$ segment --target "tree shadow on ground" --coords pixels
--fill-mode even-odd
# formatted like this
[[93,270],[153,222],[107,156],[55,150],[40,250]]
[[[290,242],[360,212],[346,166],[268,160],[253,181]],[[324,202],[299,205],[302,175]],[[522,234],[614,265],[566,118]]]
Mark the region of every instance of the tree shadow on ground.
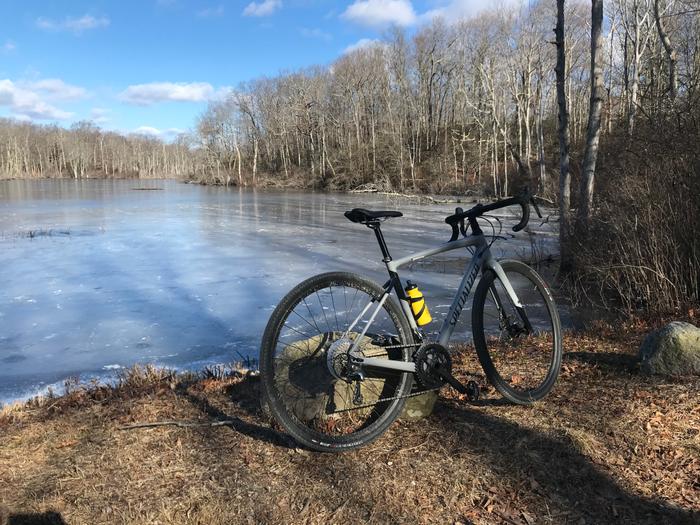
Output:
[[[67,525],[60,513],[52,511],[48,511],[43,513],[11,514],[8,516],[7,525]],[[1,525],[5,525],[5,522],[0,521]]]
[[585,364],[597,366],[606,371],[616,373],[633,373],[638,371],[638,360],[635,355],[611,352],[566,352],[563,357],[564,362],[569,362],[574,361]]
[[504,419],[451,404],[439,404],[429,422],[444,433],[457,433],[466,453],[477,454],[502,480],[506,493],[522,492],[523,485],[529,488],[546,506],[554,517],[554,522],[615,523],[656,524],[660,523],[691,524],[700,523],[700,513],[676,507],[635,494],[631,494],[610,475],[579,452],[569,436],[549,436]]

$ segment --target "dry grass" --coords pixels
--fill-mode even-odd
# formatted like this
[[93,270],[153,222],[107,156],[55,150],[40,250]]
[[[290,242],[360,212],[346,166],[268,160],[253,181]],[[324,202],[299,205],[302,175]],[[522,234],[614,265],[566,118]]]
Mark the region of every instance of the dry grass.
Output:
[[[559,384],[546,400],[528,408],[501,404],[495,395],[473,406],[447,391],[430,419],[414,423],[397,423],[378,442],[358,451],[337,455],[312,453],[298,448],[265,421],[258,408],[256,378],[241,374],[209,374],[209,378],[181,378],[153,370],[131,372],[116,388],[77,388],[68,396],[3,411],[0,417],[0,501],[6,506],[10,523],[114,524],[119,523],[482,523],[700,523],[700,379],[650,379],[635,372],[632,357],[639,343],[638,327],[600,331],[567,336],[565,365]],[[233,420],[233,426],[118,430],[122,425],[167,419],[198,421]]]

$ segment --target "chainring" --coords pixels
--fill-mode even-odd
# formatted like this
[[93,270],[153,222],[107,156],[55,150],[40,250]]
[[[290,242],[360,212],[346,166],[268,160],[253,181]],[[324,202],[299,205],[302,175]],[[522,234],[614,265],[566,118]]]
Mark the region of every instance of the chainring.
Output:
[[422,386],[429,389],[442,387],[446,382],[437,371],[439,367],[451,373],[452,365],[450,354],[442,345],[435,343],[430,343],[420,347],[414,354],[414,362],[416,366],[415,376]]

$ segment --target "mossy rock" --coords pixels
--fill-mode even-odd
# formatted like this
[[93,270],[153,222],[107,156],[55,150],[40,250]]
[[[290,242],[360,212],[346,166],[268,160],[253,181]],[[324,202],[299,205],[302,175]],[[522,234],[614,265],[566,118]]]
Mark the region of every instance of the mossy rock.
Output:
[[431,415],[438,397],[438,391],[431,391],[420,395],[408,398],[399,419],[406,421],[415,421],[423,419]]
[[[276,388],[283,393],[288,406],[301,421],[329,418],[329,406],[334,412],[353,408],[352,402],[354,391],[354,386],[334,378],[327,369],[326,352],[322,350],[336,334],[323,334],[304,340],[296,341],[287,345],[278,356],[276,376]],[[414,421],[431,415],[437,396],[437,392],[429,392],[424,394],[408,398],[405,406],[399,418],[403,420]],[[364,404],[370,404],[379,399],[384,383],[384,379],[368,378],[360,384]],[[374,357],[380,357],[386,354],[381,346],[372,345],[370,339],[366,338],[361,345],[363,352]],[[370,408],[360,409],[370,411]]]
[[686,322],[673,322],[648,335],[643,342],[640,348],[639,357],[642,371],[649,374],[655,374],[671,376],[680,375],[700,375],[700,328]]

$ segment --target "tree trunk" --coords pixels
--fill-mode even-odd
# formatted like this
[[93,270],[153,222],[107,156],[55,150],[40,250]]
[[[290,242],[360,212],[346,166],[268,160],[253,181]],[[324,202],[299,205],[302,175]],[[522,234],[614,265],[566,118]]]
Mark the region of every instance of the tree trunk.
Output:
[[671,100],[674,101],[676,96],[678,83],[677,77],[676,66],[677,60],[676,53],[672,46],[670,39],[664,27],[660,14],[659,0],[654,0],[654,14],[659,37],[666,52],[669,63],[669,92]]
[[599,141],[603,90],[603,74],[599,56],[602,40],[603,0],[592,0],[591,49],[591,71],[590,75],[591,83],[590,104],[587,129],[586,143],[582,167],[582,175],[579,196],[578,219],[579,224],[586,225],[590,219],[593,201],[594,181]]
[[566,49],[564,32],[565,19],[564,8],[565,0],[557,0],[557,23],[555,29],[557,53],[556,68],[555,66],[558,109],[558,125],[560,172],[559,182],[560,240],[560,265],[562,269],[567,269],[570,264],[570,258],[565,248],[567,238],[569,233],[570,187],[571,182],[569,150],[570,146],[568,105],[566,95]]

